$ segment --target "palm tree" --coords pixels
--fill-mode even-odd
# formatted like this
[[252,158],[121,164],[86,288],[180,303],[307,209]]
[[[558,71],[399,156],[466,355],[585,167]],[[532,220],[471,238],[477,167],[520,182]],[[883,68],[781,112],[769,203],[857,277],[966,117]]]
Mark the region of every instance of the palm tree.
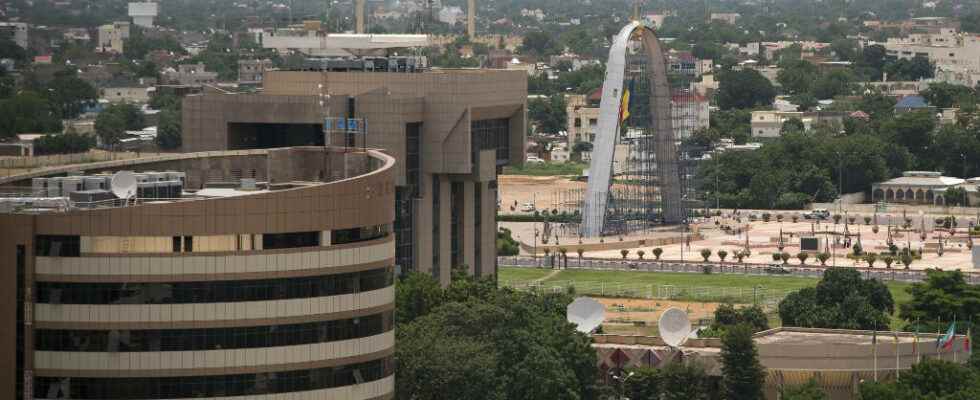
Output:
[[733,257],[735,257],[739,263],[742,263],[744,258],[746,257],[746,254],[744,252],[740,251],[735,251],[735,254],[734,252]]
[[865,257],[865,261],[867,261],[869,268],[873,268],[874,262],[878,260],[876,254],[872,253],[868,253]]
[[728,254],[728,253],[726,250],[722,249],[718,251],[717,254],[721,261],[724,262]]
[[637,254],[640,260],[642,260],[644,259],[644,255],[646,254],[644,250],[641,249],[637,251]]
[[826,261],[830,259],[831,255],[825,252],[822,252],[816,255],[817,258],[821,264],[821,266],[826,266]]
[[806,260],[809,258],[809,254],[805,252],[801,252],[796,255],[796,258],[800,261],[800,265],[805,265]]
[[779,256],[780,258],[783,262],[783,264],[787,264],[789,259],[791,258],[790,254],[786,252],[782,252]]
[[658,247],[652,250],[652,253],[655,257],[658,262],[663,252],[663,249]]
[[889,269],[891,268],[891,264],[895,261],[894,257],[890,255],[887,255],[882,258],[882,261],[886,264],[886,268]]
[[624,249],[620,251],[620,252],[624,261],[627,257],[630,252],[629,250],[625,249]]
[[701,256],[703,257],[705,262],[707,262],[709,259],[712,253],[712,250],[705,248],[700,251]]

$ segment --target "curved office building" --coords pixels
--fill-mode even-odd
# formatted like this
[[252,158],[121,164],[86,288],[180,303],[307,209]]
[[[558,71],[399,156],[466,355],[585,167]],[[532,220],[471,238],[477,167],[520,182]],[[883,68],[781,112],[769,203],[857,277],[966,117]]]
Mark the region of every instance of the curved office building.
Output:
[[[8,319],[0,330],[0,347],[18,350],[0,355],[6,368],[0,375],[0,397],[23,399],[357,399],[389,399],[393,397],[394,305],[394,159],[377,151],[347,151],[321,147],[294,147],[275,149],[180,154],[149,159],[103,162],[11,177],[0,182],[7,194],[0,201],[0,264],[5,266],[0,293],[0,315]],[[128,199],[112,195],[112,174],[131,170],[137,191]]]

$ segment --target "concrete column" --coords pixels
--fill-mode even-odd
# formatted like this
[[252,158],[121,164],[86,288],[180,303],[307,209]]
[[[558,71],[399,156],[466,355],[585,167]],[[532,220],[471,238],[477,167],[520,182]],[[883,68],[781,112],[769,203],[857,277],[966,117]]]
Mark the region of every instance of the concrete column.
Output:
[[481,187],[481,201],[482,209],[480,210],[481,226],[481,252],[480,262],[482,276],[494,276],[496,272],[495,268],[496,248],[496,242],[495,242],[497,227],[496,218],[496,197],[497,189],[491,189],[489,182],[478,182]]
[[475,27],[476,4],[475,0],[468,0],[467,5],[467,34],[470,39],[474,39],[476,35]]
[[355,22],[356,26],[355,33],[364,33],[365,19],[365,6],[366,0],[356,0],[355,5]]
[[475,261],[475,247],[474,243],[475,233],[475,223],[477,216],[477,212],[475,208],[475,182],[469,181],[462,182],[463,192],[461,219],[460,246],[462,258],[461,264],[466,265],[470,274],[474,273]]
[[415,254],[416,254],[415,266],[418,272],[423,273],[431,273],[432,265],[432,232],[433,228],[432,223],[432,180],[435,175],[427,174],[422,174],[420,178],[421,186],[421,198],[418,202],[418,206],[415,217],[415,230],[414,234],[416,238],[415,242],[416,246]]
[[440,252],[440,260],[441,264],[439,281],[443,286],[448,285],[451,281],[452,262],[451,261],[451,235],[452,231],[451,220],[451,216],[453,204],[451,202],[451,182],[446,175],[438,175],[440,182],[440,215],[439,217],[440,229],[438,240],[438,248]]

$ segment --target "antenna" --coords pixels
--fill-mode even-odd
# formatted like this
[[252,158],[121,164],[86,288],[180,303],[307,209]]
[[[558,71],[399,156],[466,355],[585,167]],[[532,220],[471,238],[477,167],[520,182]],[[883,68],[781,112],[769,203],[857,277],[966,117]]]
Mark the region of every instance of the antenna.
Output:
[[136,195],[137,191],[137,180],[135,174],[131,171],[120,171],[111,176],[110,184],[111,192],[117,197],[121,199],[127,199]]
[[660,335],[662,339],[668,346],[676,348],[680,346],[688,337],[691,331],[691,324],[685,311],[675,307],[670,307],[661,316],[658,323]]
[[605,309],[603,305],[595,300],[587,297],[578,297],[567,308],[567,321],[577,326],[576,329],[580,332],[588,334],[598,328],[605,318]]

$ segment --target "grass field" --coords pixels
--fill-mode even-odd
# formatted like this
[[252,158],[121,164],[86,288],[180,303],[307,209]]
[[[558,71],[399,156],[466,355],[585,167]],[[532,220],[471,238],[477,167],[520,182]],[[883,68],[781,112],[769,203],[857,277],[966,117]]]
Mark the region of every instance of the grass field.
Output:
[[576,162],[556,163],[548,162],[546,163],[526,163],[522,166],[509,166],[504,168],[503,173],[507,175],[551,176],[566,175],[579,176],[587,166],[587,164]]
[[[635,285],[672,285],[680,287],[721,288],[737,288],[750,289],[758,286],[779,291],[794,290],[815,286],[819,280],[812,278],[777,276],[765,276],[726,274],[710,274],[650,272],[577,270],[563,270],[542,283],[565,281],[588,282],[602,282],[608,285],[622,284]],[[524,282],[540,278],[550,273],[551,269],[544,269],[501,267],[498,276],[499,282]],[[910,296],[905,290],[911,284],[900,282],[886,282],[897,306],[909,300]],[[893,315],[892,326],[898,328],[904,323]]]

